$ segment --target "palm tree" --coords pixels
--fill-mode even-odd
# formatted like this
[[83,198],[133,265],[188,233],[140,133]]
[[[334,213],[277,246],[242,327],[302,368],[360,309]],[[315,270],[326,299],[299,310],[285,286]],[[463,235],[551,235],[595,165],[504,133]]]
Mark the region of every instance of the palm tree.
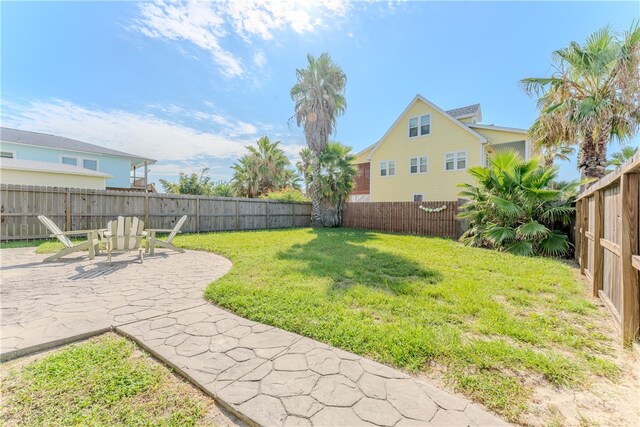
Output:
[[611,156],[611,160],[608,163],[610,166],[619,167],[627,161],[631,159],[638,151],[638,147],[631,147],[627,146],[622,148],[621,151],[615,153]]
[[311,182],[311,177],[312,173],[311,168],[311,163],[312,153],[309,148],[303,148],[300,152],[300,160],[296,164],[298,172],[302,175],[302,179],[304,183],[305,187],[305,195],[309,196],[309,189]]
[[556,159],[557,160],[569,160],[571,155],[575,153],[575,149],[573,146],[562,143],[557,144],[552,144],[544,145],[539,147],[541,154],[544,167],[552,167]]
[[234,194],[239,197],[246,197],[253,198],[258,197],[260,193],[259,186],[259,174],[258,170],[257,159],[248,155],[244,155],[232,166],[234,172],[231,183]]
[[354,179],[357,173],[356,169],[352,163],[355,157],[351,154],[351,148],[335,142],[330,142],[327,146],[319,155],[319,160],[321,171],[319,181],[319,191],[322,199],[323,209],[323,226],[336,227],[341,225],[344,209],[344,205],[355,185]]
[[290,163],[282,149],[279,148],[280,141],[272,142],[265,136],[258,140],[256,146],[248,146],[249,153],[241,157],[233,167],[234,173],[231,183],[237,196],[252,197],[258,197],[267,193],[289,187],[299,187],[298,178],[290,167]]
[[575,211],[572,205],[578,182],[564,183],[556,181],[558,169],[554,167],[546,168],[540,165],[537,157],[524,162],[515,151],[505,150],[496,153],[490,158],[488,167],[472,167],[468,171],[477,181],[476,185],[462,184],[463,190],[460,195],[470,200],[462,208],[459,216],[469,220],[469,228],[460,239],[466,245],[487,247],[522,255],[533,255],[538,254],[556,256],[566,255],[571,247],[565,232]]
[[320,225],[322,216],[319,183],[320,171],[319,154],[327,146],[329,136],[335,132],[337,117],[346,111],[346,103],[344,95],[346,83],[346,75],[339,66],[335,64],[327,53],[323,53],[316,59],[311,54],[307,55],[308,67],[296,70],[297,83],[291,88],[290,95],[295,104],[294,108],[296,125],[303,128],[306,141],[311,151],[312,179],[311,191],[312,207],[312,225]]
[[530,130],[532,141],[539,146],[575,145],[579,141],[579,153],[578,166],[585,177],[598,179],[604,176],[607,164],[606,149],[612,137],[621,140],[634,136],[640,120],[640,27],[636,24],[622,37],[618,37],[606,27],[589,36],[583,46],[573,41],[568,47],[555,51],[553,55],[556,71],[549,78],[527,78],[520,81],[526,92],[539,97],[537,104],[541,114]]

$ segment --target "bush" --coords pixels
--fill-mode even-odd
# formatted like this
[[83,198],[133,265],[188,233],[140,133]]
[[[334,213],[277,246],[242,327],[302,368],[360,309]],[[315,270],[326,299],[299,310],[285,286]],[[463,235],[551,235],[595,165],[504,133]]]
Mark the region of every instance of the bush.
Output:
[[278,201],[291,202],[308,202],[311,200],[306,196],[299,190],[291,188],[287,188],[279,191],[274,191],[260,197],[263,199]]
[[461,208],[460,218],[469,219],[469,228],[460,239],[465,245],[486,247],[523,255],[540,255],[563,256],[568,254],[571,246],[566,234],[562,231],[570,223],[575,211],[572,205],[577,183],[573,182],[559,185],[556,179],[559,171],[554,167],[546,168],[541,165],[538,159],[523,161],[515,151],[500,151],[490,158],[488,167],[474,167],[469,169],[469,173],[477,180],[477,185],[461,184],[465,189],[460,195],[471,200]]

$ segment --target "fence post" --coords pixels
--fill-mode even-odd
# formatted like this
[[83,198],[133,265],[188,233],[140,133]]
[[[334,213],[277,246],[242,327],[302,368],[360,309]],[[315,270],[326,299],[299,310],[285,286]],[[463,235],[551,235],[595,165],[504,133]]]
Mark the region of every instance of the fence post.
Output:
[[235,229],[238,230],[239,230],[239,203],[237,199],[235,202]]
[[66,231],[71,231],[71,196],[70,191],[68,188],[66,192],[65,205],[65,223]]
[[581,274],[584,274],[588,261],[588,239],[586,235],[588,225],[589,217],[589,206],[588,199],[584,198],[582,201],[581,208],[581,251],[580,268]]
[[580,231],[581,225],[581,212],[582,200],[577,200],[575,210],[574,233],[574,258],[577,263],[580,263],[581,251],[581,229]]
[[147,192],[145,192],[144,207],[144,222],[146,225],[148,229],[149,227],[149,193]]
[[639,236],[639,226],[638,222],[639,212],[639,188],[640,174],[627,173],[622,175],[620,179],[621,215],[622,240],[620,244],[622,269],[622,301],[621,305],[622,331],[622,338],[624,343],[628,343],[634,339],[638,331],[640,314],[638,288],[638,273],[632,265],[632,257],[638,254]]
[[292,206],[292,223],[291,227],[294,228],[295,228],[296,220],[296,208],[297,204],[295,203],[293,203]]
[[266,229],[269,229],[270,227],[270,205],[269,200],[266,200]]
[[600,243],[600,239],[604,237],[603,233],[604,221],[604,190],[600,189],[594,193],[595,214],[594,221],[594,262],[592,278],[593,278],[592,289],[594,298],[599,296],[598,291],[603,288],[603,271],[604,255],[603,248]]
[[196,232],[199,233],[200,233],[200,197],[198,196],[196,196]]

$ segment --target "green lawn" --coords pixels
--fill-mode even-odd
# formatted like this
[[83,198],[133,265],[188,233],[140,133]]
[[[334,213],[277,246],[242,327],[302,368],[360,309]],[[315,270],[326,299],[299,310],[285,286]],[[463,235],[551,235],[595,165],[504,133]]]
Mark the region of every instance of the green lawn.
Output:
[[8,369],[4,366],[1,389],[2,401],[0,423],[8,425],[84,425],[103,426],[126,425],[185,426],[207,424],[207,407],[213,403],[200,392],[173,376],[168,369],[154,361],[129,341],[113,334],[108,334],[77,345],[70,346],[25,365]]
[[557,260],[521,257],[463,246],[450,240],[343,229],[297,229],[293,230],[185,235],[175,240],[182,247],[211,251],[228,257],[235,263],[231,272],[209,286],[205,294],[209,300],[242,316],[298,333],[415,373],[444,370],[445,379],[457,390],[516,422],[531,396],[531,383],[541,381],[557,386],[584,387],[594,375],[616,379],[618,368],[607,357],[609,339],[599,333],[592,318],[598,309],[584,297],[583,287],[567,264]]
[[[528,258],[463,246],[451,240],[344,229],[308,229],[181,235],[174,242],[182,247],[219,253],[231,259],[235,265],[229,273],[209,286],[205,293],[207,299],[244,317],[292,331],[418,374],[424,373],[444,379],[451,387],[514,421],[527,409],[534,387],[548,385],[573,388],[588,387],[591,380],[599,376],[616,380],[620,371],[611,360],[610,338],[599,332],[597,307],[586,299],[583,286],[568,263],[551,259]],[[55,251],[56,243],[48,242],[38,247],[38,252]]]

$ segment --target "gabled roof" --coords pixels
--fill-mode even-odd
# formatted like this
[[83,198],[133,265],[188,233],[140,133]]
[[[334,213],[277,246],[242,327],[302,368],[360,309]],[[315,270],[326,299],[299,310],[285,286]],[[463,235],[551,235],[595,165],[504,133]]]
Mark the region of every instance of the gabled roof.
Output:
[[446,111],[448,114],[457,119],[467,118],[468,117],[472,117],[481,114],[480,109],[480,104],[474,104],[472,105],[466,106]]
[[372,144],[360,151],[353,156],[356,158],[361,156],[361,155],[366,153],[374,148],[377,143],[374,143]]
[[105,173],[66,164],[40,161],[3,158],[0,161],[0,169],[17,170],[53,173],[78,175],[105,178],[111,178],[112,175]]
[[419,94],[418,93],[405,109],[388,129],[381,139],[377,141],[369,153],[367,159],[370,160],[371,156],[381,143],[388,135],[394,127],[398,124],[401,119],[416,102],[421,101],[437,111],[460,127],[483,143],[487,143],[488,139],[481,135],[452,116],[447,112],[443,110]]
[[21,130],[3,127],[0,127],[0,141],[23,144],[54,149],[66,150],[128,158],[134,160],[145,161],[155,164],[156,160],[150,159],[135,155],[84,142],[59,136],[35,132]]

